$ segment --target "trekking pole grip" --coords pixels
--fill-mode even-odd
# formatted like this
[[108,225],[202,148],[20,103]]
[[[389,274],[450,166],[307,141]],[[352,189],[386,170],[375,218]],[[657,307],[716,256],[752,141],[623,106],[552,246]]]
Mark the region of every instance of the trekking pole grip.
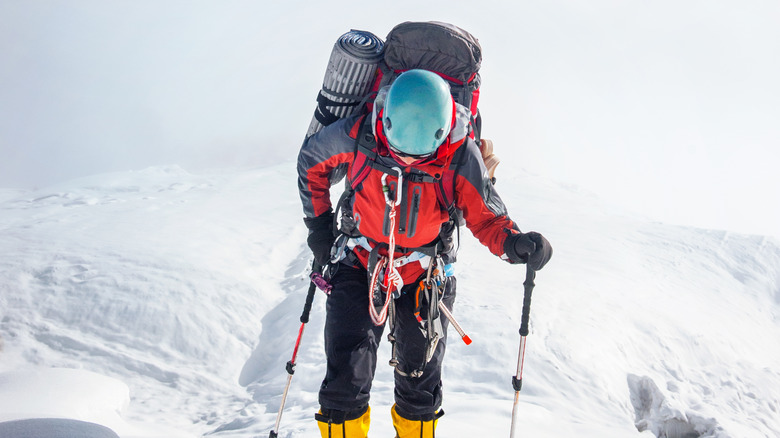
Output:
[[526,270],[526,278],[523,284],[524,288],[524,295],[521,320],[520,335],[526,337],[529,333],[529,329],[530,309],[532,292],[535,285],[534,281],[535,277],[535,272],[531,267],[527,265]]
[[[311,281],[309,287],[306,299],[304,306],[303,311],[300,318],[300,322],[304,324],[308,323],[310,313],[312,306],[315,293],[317,287],[314,281]],[[315,259],[312,263],[312,272],[322,273],[322,267]]]

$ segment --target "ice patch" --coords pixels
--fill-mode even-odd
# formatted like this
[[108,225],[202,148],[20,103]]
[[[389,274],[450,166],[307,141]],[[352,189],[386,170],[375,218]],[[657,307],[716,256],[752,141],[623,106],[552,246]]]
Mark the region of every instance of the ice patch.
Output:
[[676,406],[667,398],[650,377],[642,377],[629,374],[628,381],[631,402],[635,412],[635,425],[640,432],[649,431],[659,438],[714,438],[723,436],[722,431],[715,419],[707,419],[690,412],[685,412]]

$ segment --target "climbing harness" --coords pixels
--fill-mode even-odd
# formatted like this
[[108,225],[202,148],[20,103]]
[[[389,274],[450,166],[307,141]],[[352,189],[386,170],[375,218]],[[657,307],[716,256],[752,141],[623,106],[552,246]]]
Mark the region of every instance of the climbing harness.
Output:
[[[370,275],[368,304],[369,315],[374,325],[380,326],[388,322],[389,330],[388,339],[392,345],[392,357],[390,363],[401,376],[422,377],[426,365],[433,357],[439,342],[444,338],[444,331],[441,317],[443,313],[453,325],[467,345],[471,343],[471,339],[464,332],[442,300],[447,287],[447,277],[452,275],[451,265],[444,263],[438,252],[442,249],[437,246],[415,250],[398,257],[395,237],[398,211],[403,199],[404,183],[404,173],[400,168],[394,167],[382,174],[381,181],[385,202],[388,208],[387,217],[389,228],[387,244],[377,243],[372,244],[366,237],[341,235],[334,246],[331,263],[337,262],[347,257],[347,252],[359,247],[369,252],[368,268]],[[419,325],[419,329],[426,340],[425,352],[422,361],[417,368],[411,371],[402,370],[396,353],[395,320],[396,315],[395,300],[401,296],[404,281],[398,270],[402,266],[419,261],[421,267],[427,270],[425,277],[420,280],[414,293],[414,317]],[[387,178],[393,173],[397,174],[397,182],[393,188]],[[379,251],[384,248],[387,255],[380,255]]]
[[442,307],[447,308],[441,300],[446,289],[446,279],[438,266],[441,266],[441,257],[435,257],[433,262],[429,264],[425,278],[420,280],[414,294],[414,316],[419,325],[419,329],[426,340],[425,354],[422,361],[417,368],[411,371],[402,370],[396,351],[395,324],[395,302],[390,305],[389,333],[387,337],[392,346],[392,351],[389,365],[395,368],[397,373],[402,376],[416,378],[422,376],[427,363],[432,359],[438,343],[444,336],[440,310]]
[[[426,279],[418,284],[415,302],[415,317],[420,325],[420,330],[426,337],[427,341],[425,358],[427,364],[432,358],[438,342],[442,339],[444,332],[440,316],[439,305],[445,289],[445,279],[443,274],[438,268],[433,270],[433,263],[429,267]],[[420,315],[422,305],[421,298],[427,301],[427,318],[423,319]]]

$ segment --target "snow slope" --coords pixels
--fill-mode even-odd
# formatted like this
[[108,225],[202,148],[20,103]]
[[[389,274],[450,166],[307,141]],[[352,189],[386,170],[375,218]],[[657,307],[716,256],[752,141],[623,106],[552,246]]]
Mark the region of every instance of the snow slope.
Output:
[[[275,422],[305,295],[309,260],[292,163],[272,167],[193,174],[174,166],[89,177],[30,192],[0,190],[0,421],[52,417],[86,421],[108,426],[123,438],[162,436],[191,437],[209,434],[228,437],[267,436]],[[769,238],[652,223],[605,203],[586,192],[500,166],[498,188],[521,229],[542,231],[554,245],[555,257],[536,279],[517,431],[533,437],[780,437],[780,242]],[[439,424],[439,437],[508,436],[513,394],[511,380],[517,361],[523,269],[497,260],[464,229],[458,266],[459,290],[454,313],[474,342],[468,347],[452,336],[445,365],[445,415]],[[324,365],[322,338],[324,295],[318,294],[303,341],[279,436],[284,437],[317,437],[313,416]],[[392,374],[385,342],[374,387],[372,436],[393,436],[388,410],[392,404]]]

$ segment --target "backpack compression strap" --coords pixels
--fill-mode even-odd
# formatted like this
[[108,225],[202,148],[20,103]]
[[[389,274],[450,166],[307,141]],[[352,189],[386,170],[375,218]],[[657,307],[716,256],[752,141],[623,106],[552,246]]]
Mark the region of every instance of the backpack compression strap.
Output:
[[[317,96],[317,101],[318,105],[314,113],[315,119],[324,126],[328,126],[343,117],[333,113],[328,107],[356,107],[361,103],[363,98],[362,96],[340,93],[327,89],[322,89]],[[326,95],[326,93],[342,100],[341,102],[334,100]]]

